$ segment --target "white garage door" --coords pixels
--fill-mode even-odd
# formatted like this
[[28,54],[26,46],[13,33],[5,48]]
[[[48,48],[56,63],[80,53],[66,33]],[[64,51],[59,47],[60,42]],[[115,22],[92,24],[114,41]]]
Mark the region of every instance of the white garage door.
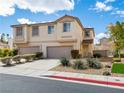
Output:
[[48,47],[47,50],[47,57],[50,58],[55,58],[59,59],[63,57],[70,58],[71,58],[71,54],[72,46],[68,46],[64,47]]
[[20,48],[19,51],[20,54],[33,54],[40,51],[39,46],[32,46],[30,47]]

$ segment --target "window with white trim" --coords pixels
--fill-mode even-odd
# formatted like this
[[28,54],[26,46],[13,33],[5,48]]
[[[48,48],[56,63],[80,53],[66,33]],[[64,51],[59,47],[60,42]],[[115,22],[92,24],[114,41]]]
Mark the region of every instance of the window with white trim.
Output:
[[48,26],[48,34],[52,34],[54,30],[54,26]]
[[67,22],[63,24],[63,32],[69,32],[71,27],[71,23]]

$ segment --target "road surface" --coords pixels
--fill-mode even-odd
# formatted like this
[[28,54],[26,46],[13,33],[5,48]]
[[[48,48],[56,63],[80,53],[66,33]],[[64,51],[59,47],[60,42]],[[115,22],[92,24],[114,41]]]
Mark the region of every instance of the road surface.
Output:
[[61,81],[52,80],[39,78],[28,77],[22,76],[10,75],[4,74],[0,74],[0,93],[124,93],[124,90],[111,88],[98,86],[82,84],[72,83]]

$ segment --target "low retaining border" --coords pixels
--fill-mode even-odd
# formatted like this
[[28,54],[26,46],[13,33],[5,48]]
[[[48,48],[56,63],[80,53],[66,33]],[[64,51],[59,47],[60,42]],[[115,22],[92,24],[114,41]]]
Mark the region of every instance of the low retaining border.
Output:
[[85,82],[94,83],[108,85],[117,86],[124,87],[124,83],[116,82],[109,81],[95,80],[91,79],[79,78],[70,77],[60,76],[56,76],[52,75],[54,76],[47,76],[47,77],[59,79],[71,80]]

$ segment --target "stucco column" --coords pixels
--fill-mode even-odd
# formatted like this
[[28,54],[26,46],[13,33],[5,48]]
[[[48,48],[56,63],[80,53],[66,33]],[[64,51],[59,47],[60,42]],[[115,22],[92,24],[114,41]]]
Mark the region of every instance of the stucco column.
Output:
[[45,58],[47,57],[47,46],[44,44],[42,44],[42,50],[44,59]]

